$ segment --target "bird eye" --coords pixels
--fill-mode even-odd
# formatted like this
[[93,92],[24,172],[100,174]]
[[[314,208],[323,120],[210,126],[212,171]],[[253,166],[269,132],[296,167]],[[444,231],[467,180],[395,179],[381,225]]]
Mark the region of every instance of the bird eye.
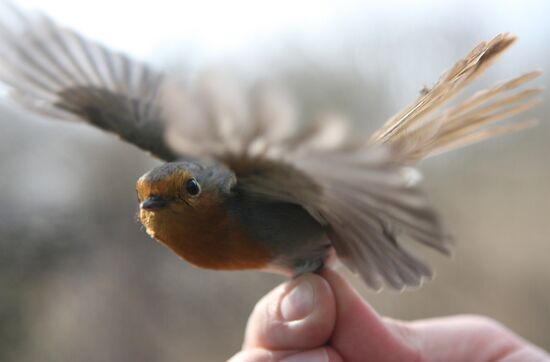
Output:
[[186,184],[186,189],[187,193],[191,196],[197,196],[200,194],[201,190],[199,183],[193,178],[191,179],[189,179]]

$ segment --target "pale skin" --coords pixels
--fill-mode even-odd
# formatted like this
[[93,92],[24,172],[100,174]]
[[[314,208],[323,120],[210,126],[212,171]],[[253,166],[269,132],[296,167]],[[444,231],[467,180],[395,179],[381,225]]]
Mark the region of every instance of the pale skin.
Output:
[[261,299],[254,308],[247,326],[242,350],[230,359],[230,362],[357,362],[374,361],[378,362],[403,361],[471,361],[500,361],[505,362],[550,361],[550,356],[542,350],[530,344],[494,320],[483,316],[464,315],[407,322],[399,321],[382,317],[353,290],[349,283],[334,271],[326,270],[319,275],[308,273],[280,285]]

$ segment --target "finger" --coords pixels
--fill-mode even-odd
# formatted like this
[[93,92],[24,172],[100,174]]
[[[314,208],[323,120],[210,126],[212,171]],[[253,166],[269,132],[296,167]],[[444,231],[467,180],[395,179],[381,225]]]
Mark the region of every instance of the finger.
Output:
[[275,357],[272,352],[264,349],[256,348],[258,349],[252,349],[244,350],[238,353],[226,362],[273,362]]
[[280,360],[279,362],[343,362],[343,360],[337,352],[333,348],[329,347],[324,347],[302,352],[297,353],[286,357]]
[[550,355],[543,350],[535,346],[531,345],[527,345],[510,352],[508,355],[503,356],[501,362],[518,362],[531,361],[546,362],[550,362]]
[[487,317],[471,315],[463,315],[450,317],[429,319],[410,323],[410,327],[415,330],[421,349],[425,355],[433,356],[434,360],[457,361],[473,360],[488,361],[493,361],[497,360],[510,362],[517,361],[550,361],[550,357],[543,351],[523,340],[501,324]]
[[273,350],[298,350],[311,349],[322,346],[327,342],[332,332],[335,321],[335,310],[334,297],[328,283],[318,275],[307,273],[276,288],[259,301],[252,313],[248,323],[243,348],[249,348],[258,347]]
[[316,349],[298,352],[274,352],[263,349],[250,349],[239,352],[239,353],[231,358],[228,362],[343,362],[343,360],[335,350],[329,347],[322,347]]
[[401,361],[418,360],[419,353],[414,342],[414,338],[409,338],[407,327],[389,323],[380,317],[345,280],[333,270],[326,269],[321,274],[330,285],[336,300],[336,322],[330,345],[337,350],[345,361]]

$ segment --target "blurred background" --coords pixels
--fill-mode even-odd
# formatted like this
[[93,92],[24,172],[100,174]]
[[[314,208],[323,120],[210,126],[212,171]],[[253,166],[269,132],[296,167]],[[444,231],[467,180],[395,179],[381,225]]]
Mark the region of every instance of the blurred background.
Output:
[[[256,272],[214,272],[195,269],[146,235],[136,220],[135,180],[158,162],[140,151],[90,127],[29,117],[2,98],[0,109],[0,361],[223,361],[239,349],[247,317],[258,298],[284,280],[280,277]],[[519,43],[467,92],[536,68],[547,71],[536,83],[548,88],[550,65],[549,1],[347,1],[199,2],[158,0],[140,2],[99,0],[84,3],[59,0],[29,0],[16,3],[25,8],[39,9],[61,22],[114,48],[186,77],[208,69],[222,69],[245,79],[269,79],[286,88],[300,108],[300,116],[306,120],[327,112],[345,113],[364,132],[372,130],[415,98],[422,87],[434,83],[442,72],[480,41],[507,30],[521,37]],[[426,161],[420,166],[425,175],[424,186],[450,227],[457,243],[452,261],[434,254],[426,254],[436,267],[437,277],[417,291],[371,293],[352,274],[347,277],[380,313],[396,318],[413,319],[461,313],[479,313],[495,318],[534,343],[550,350],[550,103],[546,102],[521,117],[541,119],[541,126]]]

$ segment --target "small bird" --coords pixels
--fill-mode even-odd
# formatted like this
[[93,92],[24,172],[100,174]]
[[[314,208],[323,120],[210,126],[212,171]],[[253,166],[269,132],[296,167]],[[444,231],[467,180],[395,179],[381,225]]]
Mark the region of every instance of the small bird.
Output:
[[220,83],[182,82],[89,40],[41,15],[28,14],[11,7],[0,16],[0,80],[8,87],[11,98],[30,111],[53,118],[83,121],[112,133],[166,162],[143,175],[136,183],[140,220],[149,235],[168,247],[185,260],[199,267],[221,270],[259,269],[291,275],[317,271],[337,259],[362,278],[369,287],[378,290],[384,285],[398,290],[419,285],[432,276],[432,270],[421,258],[403,245],[408,241],[414,241],[445,254],[450,254],[450,237],[440,218],[419,186],[420,174],[414,167],[420,160],[496,136],[533,126],[535,121],[524,121],[498,125],[494,123],[533,107],[540,89],[515,90],[540,74],[533,71],[474,94],[455,105],[443,107],[489,67],[517,38],[504,33],[477,46],[443,75],[433,86],[423,88],[417,100],[390,119],[371,136],[352,133],[345,120],[328,116],[314,122],[300,122],[283,96],[260,87],[247,92],[226,88]]

